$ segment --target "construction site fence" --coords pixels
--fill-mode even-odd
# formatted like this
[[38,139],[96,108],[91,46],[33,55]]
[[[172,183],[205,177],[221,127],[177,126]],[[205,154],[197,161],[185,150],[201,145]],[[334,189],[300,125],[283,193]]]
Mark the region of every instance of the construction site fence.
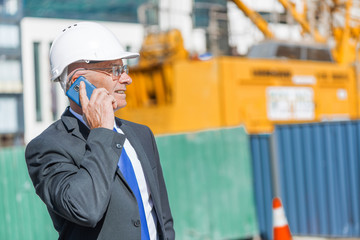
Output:
[[[174,221],[177,239],[240,239],[259,236],[263,239],[272,239],[272,197],[277,196],[281,197],[292,234],[300,236],[336,237],[360,237],[360,212],[359,208],[360,196],[360,121],[346,121],[288,125],[277,125],[273,134],[248,135],[242,127],[226,128],[180,134],[156,136],[157,142]],[[0,148],[0,239],[56,239],[57,235],[45,206],[36,195],[27,171],[24,155],[24,147]]]
[[263,239],[272,239],[272,209],[269,201],[275,196],[281,197],[292,235],[305,236],[343,238],[360,238],[360,232],[360,143],[360,121],[345,121],[343,122],[330,122],[292,125],[277,125],[273,134],[250,135],[252,157],[256,206],[260,234]]
[[28,174],[24,156],[24,147],[9,147],[0,149],[0,240],[40,240],[57,239],[58,236],[52,225],[50,217],[45,206],[35,193],[33,185]]
[[[247,238],[258,234],[257,222],[252,181],[250,145],[248,136],[242,127],[181,134],[158,136],[156,139],[158,146],[171,207],[174,219],[174,223],[177,239],[185,240],[206,239],[230,239]],[[24,156],[24,147],[0,148],[0,240],[10,239],[15,240],[39,240],[58,239],[58,234],[54,229],[46,207],[35,193],[33,186],[28,174]]]

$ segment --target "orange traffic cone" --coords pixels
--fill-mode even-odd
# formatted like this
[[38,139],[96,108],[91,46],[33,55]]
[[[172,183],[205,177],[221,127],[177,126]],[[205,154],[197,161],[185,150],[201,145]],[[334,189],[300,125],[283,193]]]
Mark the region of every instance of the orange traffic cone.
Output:
[[276,240],[292,240],[292,238],[290,230],[281,201],[279,198],[274,198],[273,201],[273,239]]

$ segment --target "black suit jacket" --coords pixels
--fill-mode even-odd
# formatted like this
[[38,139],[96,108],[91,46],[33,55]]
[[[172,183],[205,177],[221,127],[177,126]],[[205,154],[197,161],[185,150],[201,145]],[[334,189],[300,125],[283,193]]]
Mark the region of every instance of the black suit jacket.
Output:
[[134,148],[141,163],[147,183],[150,187],[151,195],[158,221],[157,225],[158,229],[159,239],[176,239],[173,227],[173,222],[157,148],[152,132],[148,127],[116,118],[117,123],[124,132],[126,136],[104,128],[98,128],[90,130],[66,109],[61,118],[28,144],[25,153],[29,173],[37,193],[46,205],[50,214],[55,228],[59,233],[59,239],[97,239],[112,240],[116,239],[133,240],[140,240],[141,236],[140,218],[136,199],[119,170],[117,164],[126,137]]

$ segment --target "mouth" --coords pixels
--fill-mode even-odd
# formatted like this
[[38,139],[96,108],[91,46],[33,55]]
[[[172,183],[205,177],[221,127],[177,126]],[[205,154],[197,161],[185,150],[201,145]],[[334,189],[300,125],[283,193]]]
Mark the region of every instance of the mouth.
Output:
[[114,93],[119,94],[125,94],[125,90],[118,90],[114,91]]

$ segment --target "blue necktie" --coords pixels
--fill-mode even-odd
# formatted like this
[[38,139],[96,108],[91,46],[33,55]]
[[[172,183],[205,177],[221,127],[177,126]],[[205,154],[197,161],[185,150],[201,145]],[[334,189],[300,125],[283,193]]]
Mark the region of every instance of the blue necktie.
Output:
[[[123,175],[135,196],[138,204],[139,214],[140,214],[141,228],[141,240],[150,240],[148,228],[145,213],[143,204],[140,192],[135,174],[133,167],[124,147],[123,147],[121,155],[118,162],[118,166]],[[114,131],[117,132],[115,128],[114,127]]]

